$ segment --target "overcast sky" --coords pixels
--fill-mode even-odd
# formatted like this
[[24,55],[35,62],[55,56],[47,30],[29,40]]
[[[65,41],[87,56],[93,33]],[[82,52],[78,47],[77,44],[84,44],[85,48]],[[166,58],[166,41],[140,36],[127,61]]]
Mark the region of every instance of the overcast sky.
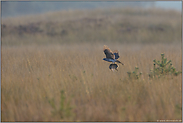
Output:
[[156,7],[160,7],[168,9],[175,9],[181,11],[182,9],[182,2],[180,1],[160,1],[156,2]]

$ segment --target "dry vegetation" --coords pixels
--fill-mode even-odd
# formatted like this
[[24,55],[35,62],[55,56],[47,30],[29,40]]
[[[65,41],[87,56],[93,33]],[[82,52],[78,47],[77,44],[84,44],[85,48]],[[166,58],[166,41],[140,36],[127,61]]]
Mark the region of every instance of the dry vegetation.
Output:
[[181,42],[181,13],[174,11],[170,11],[151,9],[146,10],[140,9],[131,9],[128,8],[124,9],[117,9],[85,11],[64,11],[39,15],[25,17],[13,18],[9,18],[2,20],[2,36],[4,41],[2,45],[15,45],[34,44],[48,44],[52,43],[57,44],[63,44],[92,43],[96,44],[98,42],[104,43],[108,42],[119,43],[150,43],[152,44],[161,42],[164,43]]
[[[172,61],[173,66],[179,71],[182,69],[181,62],[181,17],[179,13],[173,11],[153,10],[134,10],[124,9],[122,10],[105,10],[85,11],[67,12],[58,12],[38,16],[15,18],[11,18],[2,21],[2,71],[1,94],[1,113],[2,121],[146,121],[169,120],[182,120],[182,107],[181,103],[182,95],[181,80],[182,75],[176,76],[169,75],[159,78],[153,79],[149,79],[148,74],[153,67],[153,59],[161,60],[160,54],[164,53],[166,58]],[[118,71],[113,72],[108,69],[109,63],[102,60],[105,56],[102,50],[104,44],[108,45],[112,50],[118,49],[121,55],[120,59],[126,66],[120,65]],[[128,78],[127,71],[133,71],[137,65],[142,75],[139,80],[132,80]],[[54,33],[50,36],[49,29]],[[63,89],[65,95],[60,94]],[[35,30],[43,30],[38,32]],[[55,102],[55,110],[53,107]],[[22,21],[18,22],[19,18]]]

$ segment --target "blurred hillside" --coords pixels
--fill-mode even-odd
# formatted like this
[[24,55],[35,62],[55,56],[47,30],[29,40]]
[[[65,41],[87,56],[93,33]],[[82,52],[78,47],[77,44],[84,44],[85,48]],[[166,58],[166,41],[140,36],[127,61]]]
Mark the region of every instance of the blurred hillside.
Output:
[[111,43],[109,42],[118,43],[168,43],[181,42],[181,13],[173,10],[154,9],[126,8],[121,9],[119,8],[104,9],[84,10],[67,10],[34,15],[29,16],[15,17],[11,17],[2,19],[2,44],[5,45],[43,44],[48,44],[53,43],[60,44],[83,43]]

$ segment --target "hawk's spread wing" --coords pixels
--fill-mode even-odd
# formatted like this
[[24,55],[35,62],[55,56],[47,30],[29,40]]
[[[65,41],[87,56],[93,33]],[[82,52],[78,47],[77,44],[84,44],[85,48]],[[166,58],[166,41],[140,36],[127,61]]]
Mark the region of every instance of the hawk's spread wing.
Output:
[[118,59],[119,58],[119,54],[118,50],[117,50],[113,51],[113,52],[115,56],[115,59]]
[[112,51],[105,45],[104,46],[103,50],[106,56],[106,58],[110,59],[114,59],[115,57]]

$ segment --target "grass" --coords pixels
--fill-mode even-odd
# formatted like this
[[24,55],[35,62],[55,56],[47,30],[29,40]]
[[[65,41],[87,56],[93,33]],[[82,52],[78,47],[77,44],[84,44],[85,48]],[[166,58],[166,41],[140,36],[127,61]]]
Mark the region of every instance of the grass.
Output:
[[[150,70],[153,69],[153,59],[161,59],[161,53],[165,54],[167,59],[172,61],[172,65],[178,71],[182,70],[181,61],[181,14],[174,11],[168,11],[156,9],[125,9],[98,10],[88,11],[64,11],[24,17],[14,18],[9,18],[2,20],[2,72],[1,95],[1,121],[145,121],[170,120],[182,120],[181,94],[182,90],[181,85],[182,75],[174,76],[168,75],[164,77],[151,79],[149,77]],[[109,46],[112,50],[119,49],[120,57],[120,61],[126,65],[119,65],[118,71],[113,72],[108,69],[110,63],[102,60],[105,56],[103,52],[103,44]],[[134,71],[135,66],[139,67],[138,72],[142,72],[141,76],[137,79],[129,79],[127,71]]]
[[[180,71],[181,69],[181,47],[177,45],[141,45],[137,46],[125,45],[111,46],[111,49],[118,49],[121,55],[120,59],[126,66],[120,66],[118,72],[111,72],[108,68],[109,64],[101,59],[105,57],[102,51],[103,46],[101,45],[94,46],[90,45],[61,46],[55,45],[50,46],[28,46],[20,47],[16,46],[8,47],[2,47],[2,121],[58,121],[62,120],[69,121],[154,121],[162,119],[167,119],[172,120],[176,119],[181,120],[181,109],[176,106],[181,107],[181,75],[179,76],[168,77],[152,80],[148,78],[148,73],[153,66],[153,58],[160,59],[160,55],[155,55],[158,54],[165,53],[168,59],[173,59],[172,62],[175,68]],[[52,112],[53,110],[48,100],[54,98],[56,107],[59,107],[60,97],[60,90],[64,90],[66,99],[71,100],[72,113],[72,117],[66,117],[66,119],[61,119],[60,116],[53,117]],[[132,71],[137,64],[139,69],[143,73],[138,80],[129,80],[128,77],[127,71]]]

